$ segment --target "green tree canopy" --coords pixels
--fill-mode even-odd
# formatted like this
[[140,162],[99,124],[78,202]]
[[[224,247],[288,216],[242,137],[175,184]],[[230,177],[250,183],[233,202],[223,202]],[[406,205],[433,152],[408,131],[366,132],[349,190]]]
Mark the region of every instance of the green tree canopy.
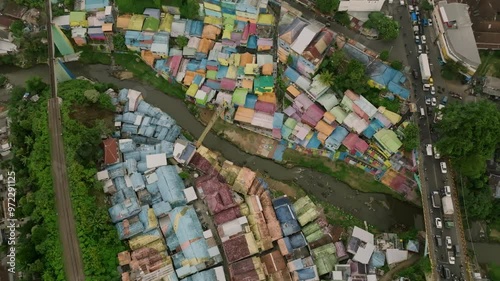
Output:
[[340,0],[316,0],[316,6],[320,12],[327,14],[331,14],[333,11],[337,10],[340,2]]
[[343,12],[336,12],[334,15],[334,19],[339,23],[345,26],[348,26],[350,23],[350,17],[347,12],[341,11]]
[[24,30],[25,26],[22,20],[16,20],[11,24],[9,28],[13,35],[18,38],[22,37]]
[[484,100],[476,103],[452,103],[443,109],[443,118],[437,125],[438,131],[440,137],[436,145],[440,152],[451,159],[455,167],[466,176],[476,178],[480,176],[485,170],[485,161],[493,156],[494,151],[500,145],[500,112],[494,103]]
[[409,123],[403,130],[404,137],[403,144],[403,148],[408,151],[418,148],[419,142],[419,131],[418,126],[414,123]]
[[197,1],[195,0],[183,0],[183,3],[180,8],[180,12],[182,17],[184,18],[191,19],[195,19],[199,18],[199,5]]
[[319,77],[319,81],[324,84],[330,86],[334,85],[333,84],[334,78],[334,74],[328,70],[324,70],[320,75]]
[[468,179],[465,184],[466,184],[466,188],[463,189],[463,193],[461,193],[462,198],[464,201],[464,207],[466,208],[468,216],[472,219],[477,220],[481,220],[488,219],[493,211],[494,203],[490,186],[488,184],[488,177],[484,176],[476,179]]
[[384,40],[392,40],[397,38],[399,34],[399,23],[387,17],[381,12],[373,12],[369,14],[369,19],[365,22],[364,26],[368,28],[372,28],[376,29],[379,33],[379,37]]
[[397,60],[396,61],[392,61],[391,63],[391,67],[395,69],[396,70],[402,70],[403,66],[402,62]]
[[465,73],[467,72],[467,68],[462,64],[461,63],[450,60],[448,60],[443,66],[441,69],[441,76],[446,79],[449,80],[456,80],[460,79],[462,75],[461,73]]
[[421,5],[422,9],[428,11],[432,11],[434,8],[432,4],[428,1],[427,0],[423,0],[421,3]]
[[187,46],[189,40],[187,37],[183,36],[180,36],[175,39],[175,42],[178,48],[182,49],[186,46]]
[[389,58],[389,51],[385,50],[381,52],[379,56],[379,58],[383,61],[387,61]]

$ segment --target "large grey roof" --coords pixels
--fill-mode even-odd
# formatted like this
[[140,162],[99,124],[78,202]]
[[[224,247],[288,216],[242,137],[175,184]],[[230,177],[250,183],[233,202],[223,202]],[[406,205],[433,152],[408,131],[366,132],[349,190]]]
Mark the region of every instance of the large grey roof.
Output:
[[449,23],[456,21],[456,27],[448,28],[445,27],[445,33],[451,49],[458,56],[467,63],[472,66],[477,68],[481,62],[472,28],[472,23],[468,11],[468,5],[459,3],[447,3],[443,1],[439,3],[439,7],[443,7],[444,10]]

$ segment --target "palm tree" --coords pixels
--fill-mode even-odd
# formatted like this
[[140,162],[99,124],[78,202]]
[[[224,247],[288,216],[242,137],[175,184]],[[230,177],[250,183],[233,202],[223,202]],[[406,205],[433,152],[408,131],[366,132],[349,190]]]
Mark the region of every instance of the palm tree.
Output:
[[321,72],[319,77],[319,81],[324,84],[330,86],[334,85],[333,84],[334,77],[333,73],[328,70],[324,70],[326,71]]

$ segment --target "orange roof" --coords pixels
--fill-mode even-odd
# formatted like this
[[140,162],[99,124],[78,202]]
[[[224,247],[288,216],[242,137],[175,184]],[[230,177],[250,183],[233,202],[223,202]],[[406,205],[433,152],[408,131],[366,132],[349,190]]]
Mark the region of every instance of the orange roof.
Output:
[[253,63],[254,57],[253,55],[247,52],[243,54],[241,54],[240,59],[240,66],[247,66],[245,65],[249,64]]
[[336,119],[336,117],[330,112],[326,111],[323,116],[323,120],[324,119],[326,123],[330,124],[334,122]]
[[153,66],[155,59],[155,58],[151,51],[143,50],[141,52],[141,57],[148,65]]
[[252,19],[240,16],[238,16],[237,15],[236,20],[244,22],[257,23],[257,20],[256,19]]
[[214,42],[214,41],[207,39],[203,38],[200,40],[200,44],[198,46],[197,52],[202,52],[200,53],[208,54],[209,51],[213,48]]
[[271,63],[267,63],[269,64],[264,64],[262,67],[262,74],[265,75],[272,75],[273,73],[273,64]]
[[186,71],[186,73],[184,77],[183,83],[185,84],[183,85],[191,85],[194,78],[197,73],[196,73],[192,71]]
[[301,94],[300,92],[295,86],[291,85],[287,88],[287,92],[291,94],[294,97],[296,97]]
[[319,141],[323,144],[325,143],[327,138],[328,138],[328,136],[320,132],[317,136],[318,140],[321,140]]
[[328,125],[325,121],[321,120],[320,120],[315,127],[315,129],[321,133],[322,133],[327,136],[331,135],[334,129],[332,126]]
[[104,24],[103,24],[102,28],[103,32],[109,32],[113,31],[113,23],[106,23]]
[[107,165],[111,165],[119,162],[120,160],[120,156],[118,148],[118,143],[116,139],[112,138],[109,138],[103,141],[104,151],[104,163]]
[[126,29],[127,29],[131,18],[131,15],[122,15],[117,18],[117,28]]
[[253,80],[249,79],[243,79],[242,82],[242,88],[245,88],[251,90],[253,89]]
[[264,102],[271,103],[275,105],[277,104],[277,99],[275,93],[264,93],[260,95],[258,95],[258,100]]
[[237,110],[234,119],[234,121],[237,121],[246,123],[250,124],[252,121],[254,114],[255,113],[253,109],[247,108],[240,106]]
[[205,25],[203,29],[202,36],[202,38],[207,39],[216,40],[218,36],[221,32],[221,30],[220,28],[213,25]]

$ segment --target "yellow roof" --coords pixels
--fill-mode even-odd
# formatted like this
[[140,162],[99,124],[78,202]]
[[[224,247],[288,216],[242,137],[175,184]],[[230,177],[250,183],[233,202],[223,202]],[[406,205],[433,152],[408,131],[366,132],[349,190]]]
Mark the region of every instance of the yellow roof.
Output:
[[191,84],[186,92],[187,95],[193,97],[195,96],[197,92],[199,87],[195,84]]
[[205,24],[220,25],[222,25],[222,18],[220,18],[209,16],[205,16],[204,21]]
[[271,14],[259,14],[259,16],[257,22],[258,24],[269,25],[273,25],[274,23],[274,16]]
[[133,15],[130,20],[128,27],[129,30],[140,31],[142,30],[143,24],[146,17],[145,15]]
[[131,15],[122,15],[117,17],[117,28],[124,29],[128,28],[129,23],[131,18]]
[[174,18],[173,15],[169,14],[166,14],[161,20],[159,28],[159,31],[162,31],[171,32],[171,26]]

